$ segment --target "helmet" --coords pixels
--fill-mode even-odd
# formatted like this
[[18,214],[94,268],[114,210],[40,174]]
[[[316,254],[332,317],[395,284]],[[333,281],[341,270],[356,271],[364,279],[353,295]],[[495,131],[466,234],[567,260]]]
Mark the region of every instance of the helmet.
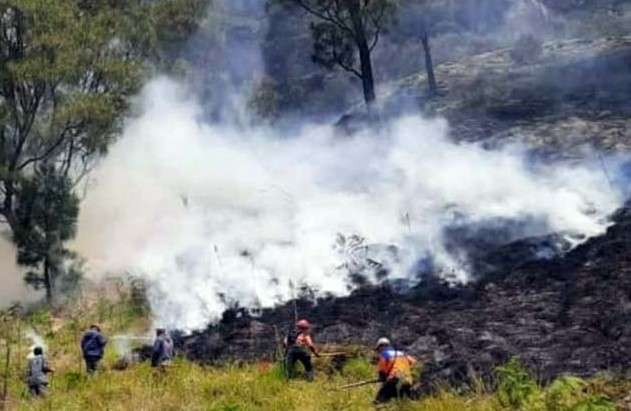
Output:
[[389,346],[391,345],[391,341],[387,338],[383,337],[381,338],[379,338],[376,344],[375,348],[377,348],[377,349],[383,346]]
[[308,329],[312,326],[311,325],[306,319],[302,319],[296,323],[297,328],[302,329]]

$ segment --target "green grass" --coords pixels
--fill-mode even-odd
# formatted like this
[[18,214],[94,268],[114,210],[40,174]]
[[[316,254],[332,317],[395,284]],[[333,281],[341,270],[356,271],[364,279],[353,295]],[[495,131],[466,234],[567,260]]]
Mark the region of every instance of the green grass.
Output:
[[[377,385],[345,390],[336,389],[341,385],[374,377],[374,366],[364,350],[358,347],[346,347],[356,357],[348,361],[341,370],[333,367],[329,359],[318,360],[316,364],[319,371],[315,382],[311,383],[302,380],[286,381],[280,367],[271,364],[229,365],[211,368],[180,359],[164,372],[153,370],[146,364],[133,365],[125,371],[115,371],[113,367],[118,358],[111,347],[104,361],[104,370],[94,377],[86,377],[77,344],[82,331],[92,322],[100,322],[110,336],[121,332],[145,333],[150,325],[142,311],[125,301],[116,303],[101,301],[92,305],[53,316],[45,311],[36,312],[20,322],[20,328],[32,327],[45,336],[49,351],[49,359],[56,372],[52,379],[49,396],[44,399],[33,399],[28,396],[22,379],[28,348],[27,341],[20,341],[20,350],[14,351],[11,360],[8,410],[208,410],[238,411],[255,410],[371,410]],[[492,392],[481,385],[470,394],[457,394],[447,389],[436,395],[419,401],[394,403],[384,409],[411,411],[478,410],[482,411],[503,410],[596,411],[615,410],[614,401],[624,397],[631,386],[628,381],[601,378],[587,381],[571,377],[561,378],[545,388],[537,384],[516,360],[498,369],[497,391]],[[5,353],[6,343],[0,339],[0,353]],[[3,358],[0,362],[0,370],[4,369]]]

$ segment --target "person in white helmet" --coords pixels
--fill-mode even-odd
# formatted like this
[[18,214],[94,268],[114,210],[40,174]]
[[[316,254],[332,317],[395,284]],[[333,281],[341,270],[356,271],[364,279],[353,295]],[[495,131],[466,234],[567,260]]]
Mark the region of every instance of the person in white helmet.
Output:
[[415,358],[402,351],[395,350],[388,338],[383,337],[378,340],[375,348],[379,355],[378,368],[378,372],[379,378],[382,382],[382,386],[378,392],[374,402],[378,404],[386,403],[393,399],[402,398],[410,398],[413,379],[412,373],[412,369],[417,362]]

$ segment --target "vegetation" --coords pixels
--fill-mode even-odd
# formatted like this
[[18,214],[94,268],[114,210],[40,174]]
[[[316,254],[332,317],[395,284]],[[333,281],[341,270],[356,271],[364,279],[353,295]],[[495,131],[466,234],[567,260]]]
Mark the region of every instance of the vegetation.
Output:
[[155,60],[191,34],[208,0],[163,0],[150,3],[140,0],[122,2],[59,0],[1,0],[0,8],[0,222],[8,225],[19,250],[18,263],[37,269],[28,273],[27,281],[36,287],[44,286],[49,302],[53,299],[54,283],[71,254],[62,244],[74,236],[78,205],[74,189],[98,156],[104,153],[119,133],[131,99],[144,83],[149,61]]
[[[104,370],[91,379],[86,376],[78,345],[81,334],[92,322],[100,323],[111,337],[117,334],[146,335],[149,324],[142,301],[136,301],[133,287],[114,300],[78,301],[54,317],[47,311],[36,311],[24,318],[8,315],[0,317],[3,326],[0,338],[0,371],[5,370],[6,358],[10,358],[7,408],[26,410],[62,409],[67,410],[96,409],[119,410],[136,409],[171,410],[176,409],[199,410],[276,410],[280,409],[329,410],[364,410],[370,408],[376,385],[347,390],[337,390],[340,385],[374,377],[374,365],[363,349],[350,349],[357,357],[347,362],[341,370],[335,367],[325,358],[316,361],[319,372],[315,384],[303,380],[287,381],[279,366],[268,363],[206,367],[179,358],[166,372],[152,370],[147,363],[133,365],[122,371],[114,370],[118,357],[115,339],[110,342],[104,362]],[[582,410],[596,411],[615,410],[612,398],[622,398],[630,386],[628,382],[603,379],[587,381],[571,377],[561,378],[545,388],[537,384],[516,360],[497,370],[497,391],[493,392],[481,386],[472,392],[459,394],[447,389],[418,401],[397,403],[385,408],[395,410],[549,410],[559,411]],[[48,346],[48,356],[56,371],[52,379],[50,396],[44,399],[31,399],[25,391],[22,375],[30,343],[23,335],[31,330],[43,336]]]
[[[342,2],[338,1],[304,0],[280,0],[286,3],[292,4],[305,10],[317,20],[311,26],[314,47],[313,60],[327,68],[339,67],[356,76],[362,81],[364,98],[367,105],[372,104],[376,99],[373,68],[371,53],[378,43],[381,35],[389,21],[395,6],[395,2],[388,0],[369,1],[351,0]],[[359,56],[359,64],[356,63]]]

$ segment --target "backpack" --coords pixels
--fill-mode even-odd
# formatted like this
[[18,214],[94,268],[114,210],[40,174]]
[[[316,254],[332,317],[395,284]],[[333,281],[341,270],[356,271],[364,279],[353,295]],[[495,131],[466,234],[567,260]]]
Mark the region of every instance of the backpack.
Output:
[[287,335],[285,340],[287,348],[291,348],[291,347],[295,346],[297,339],[299,334],[297,330],[290,328],[290,330]]

